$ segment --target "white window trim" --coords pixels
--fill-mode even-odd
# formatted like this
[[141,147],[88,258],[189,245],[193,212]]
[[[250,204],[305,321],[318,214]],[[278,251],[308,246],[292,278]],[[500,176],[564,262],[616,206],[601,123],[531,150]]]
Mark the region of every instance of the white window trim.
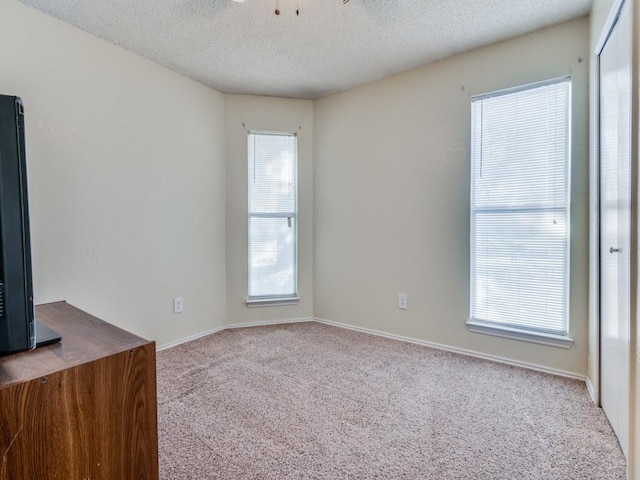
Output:
[[279,306],[296,305],[300,303],[300,299],[297,295],[292,297],[260,297],[250,298],[245,301],[247,307],[252,308],[258,307]]
[[[569,349],[573,346],[574,340],[569,334],[570,322],[570,287],[569,283],[571,274],[570,268],[571,208],[571,151],[572,117],[571,113],[572,107],[570,94],[568,127],[569,143],[569,161],[566,166],[568,182],[566,211],[567,215],[567,235],[566,242],[567,262],[566,289],[567,293],[566,304],[566,332],[562,334],[557,334],[508,326],[482,320],[471,317],[465,322],[469,332],[495,336],[545,345]],[[565,76],[523,85],[474,96],[472,100],[479,100],[530,89],[566,81],[572,82],[572,75]],[[474,235],[473,222],[470,235]],[[471,284],[475,281],[471,278]]]
[[569,335],[557,335],[529,330],[522,330],[505,326],[500,326],[473,319],[466,322],[467,327],[470,332],[496,336],[546,345],[551,346],[565,348],[571,348],[574,341]]

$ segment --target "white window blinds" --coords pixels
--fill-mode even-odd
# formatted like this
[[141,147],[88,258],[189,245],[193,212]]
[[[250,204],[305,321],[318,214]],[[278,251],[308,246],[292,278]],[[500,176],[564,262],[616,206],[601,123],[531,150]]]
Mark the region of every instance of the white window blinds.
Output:
[[568,335],[569,213],[570,114],[571,83],[569,77],[545,83],[473,98],[472,107],[471,258],[471,322],[562,336]]
[[296,296],[297,255],[297,143],[295,135],[288,134],[252,133],[248,135],[248,154],[249,274],[248,299],[290,298]]

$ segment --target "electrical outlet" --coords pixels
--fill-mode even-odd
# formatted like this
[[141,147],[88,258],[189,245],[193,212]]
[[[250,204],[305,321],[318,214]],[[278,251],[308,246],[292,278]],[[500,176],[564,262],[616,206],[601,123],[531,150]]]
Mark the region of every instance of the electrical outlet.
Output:
[[183,298],[181,297],[175,297],[173,300],[173,312],[174,314],[178,314],[183,312]]
[[407,310],[408,306],[408,297],[406,293],[399,293],[398,296],[398,308],[400,309]]

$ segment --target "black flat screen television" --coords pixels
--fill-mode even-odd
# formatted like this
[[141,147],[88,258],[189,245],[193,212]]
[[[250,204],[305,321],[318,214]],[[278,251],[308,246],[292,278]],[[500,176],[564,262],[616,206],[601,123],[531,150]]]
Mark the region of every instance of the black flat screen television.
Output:
[[35,321],[32,276],[31,253],[24,130],[24,110],[22,100],[17,96],[0,95],[0,356],[31,349],[60,340],[56,333]]

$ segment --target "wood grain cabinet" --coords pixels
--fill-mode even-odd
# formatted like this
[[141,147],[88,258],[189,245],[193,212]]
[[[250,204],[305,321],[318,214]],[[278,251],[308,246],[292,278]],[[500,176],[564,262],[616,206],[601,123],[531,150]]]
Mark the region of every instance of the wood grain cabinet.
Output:
[[158,455],[155,344],[102,321],[64,302],[36,306],[36,319],[63,336],[62,342],[34,350],[0,358],[0,480],[117,480],[158,479]]

